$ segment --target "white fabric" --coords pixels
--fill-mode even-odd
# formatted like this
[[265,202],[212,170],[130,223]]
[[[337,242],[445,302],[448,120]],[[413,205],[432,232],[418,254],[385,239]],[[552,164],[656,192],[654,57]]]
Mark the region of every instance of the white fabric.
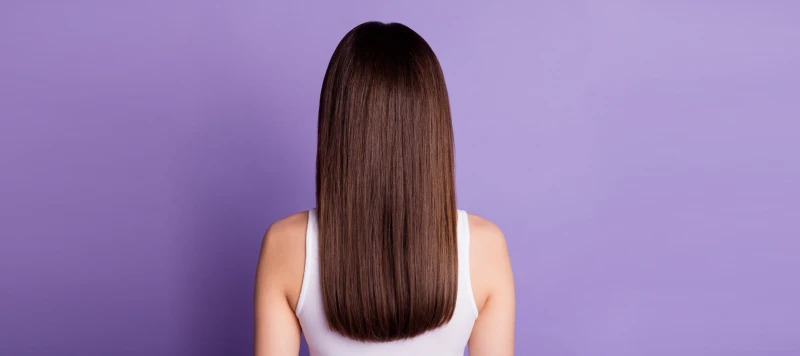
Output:
[[305,268],[300,295],[296,309],[296,313],[309,346],[310,356],[358,356],[369,355],[392,356],[462,356],[478,313],[471,285],[469,263],[469,244],[470,240],[467,213],[461,210],[458,211],[458,293],[454,315],[448,324],[411,339],[380,343],[367,343],[346,338],[332,331],[328,328],[322,300],[319,275],[318,240],[318,231],[316,210],[309,210],[309,218],[306,236],[306,249]]

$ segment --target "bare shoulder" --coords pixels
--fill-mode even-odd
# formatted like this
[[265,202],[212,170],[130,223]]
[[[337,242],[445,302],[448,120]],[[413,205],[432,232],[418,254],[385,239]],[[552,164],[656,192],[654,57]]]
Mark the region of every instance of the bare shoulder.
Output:
[[295,308],[300,291],[304,271],[305,257],[305,237],[308,219],[308,212],[300,212],[281,219],[273,223],[267,230],[263,238],[259,260],[256,288],[278,288],[285,291],[287,300],[292,308]]
[[502,289],[513,288],[513,277],[511,276],[510,261],[506,240],[502,230],[494,223],[480,216],[469,214],[470,242],[470,271],[474,295],[479,311],[482,310],[489,297]]
[[473,240],[477,239],[480,240],[496,240],[500,239],[504,240],[503,234],[500,228],[494,223],[487,219],[477,215],[472,214],[468,214],[470,233]]
[[267,230],[265,236],[265,240],[269,238],[281,240],[291,239],[302,234],[304,238],[308,219],[308,211],[300,212],[283,218],[273,223]]
[[508,258],[507,247],[505,237],[501,229],[495,224],[487,219],[473,214],[469,214],[471,257],[475,257],[477,262],[486,262],[492,264]]
[[[291,258],[295,255],[304,255],[305,243],[305,235],[308,218],[308,212],[300,212],[281,219],[273,223],[267,230],[264,236],[262,244],[261,255],[262,260],[266,256],[280,259],[284,257]],[[275,262],[274,261],[261,261],[270,263]]]

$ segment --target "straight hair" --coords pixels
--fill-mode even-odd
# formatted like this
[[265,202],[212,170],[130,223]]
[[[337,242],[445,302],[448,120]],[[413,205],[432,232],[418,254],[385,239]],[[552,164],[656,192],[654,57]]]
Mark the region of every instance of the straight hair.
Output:
[[452,317],[456,305],[458,272],[457,225],[454,173],[454,143],[448,95],[441,67],[433,51],[423,38],[404,24],[369,22],[355,27],[341,41],[334,52],[325,75],[320,96],[316,166],[316,195],[318,214],[320,278],[324,309],[330,329],[350,339],[372,342],[381,342],[411,338],[446,324]]

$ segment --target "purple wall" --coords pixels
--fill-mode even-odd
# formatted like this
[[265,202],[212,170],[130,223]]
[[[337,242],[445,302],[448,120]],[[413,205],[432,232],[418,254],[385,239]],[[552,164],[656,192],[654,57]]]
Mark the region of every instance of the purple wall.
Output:
[[461,1],[314,1],[157,1],[11,1],[0,3],[0,355],[248,355],[252,346],[252,284],[261,234],[277,218],[312,207],[316,117],[319,88],[329,58],[338,41],[352,26],[367,20],[400,21],[422,33],[439,55],[450,87],[457,144],[457,178],[460,207],[494,220],[507,234],[518,290],[517,354],[526,355],[800,355],[800,51],[799,6],[788,1],[758,2],[663,1],[657,5],[636,1],[486,1],[479,5]]

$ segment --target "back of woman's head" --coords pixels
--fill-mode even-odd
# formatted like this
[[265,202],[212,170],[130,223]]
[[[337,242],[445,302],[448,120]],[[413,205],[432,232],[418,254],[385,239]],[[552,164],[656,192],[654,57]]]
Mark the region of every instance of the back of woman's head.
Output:
[[331,329],[349,338],[367,341],[387,341],[413,337],[447,323],[453,315],[457,293],[457,251],[453,137],[448,97],[442,70],[435,55],[424,39],[404,25],[370,22],[357,26],[342,39],[331,58],[322,86],[319,113],[316,190],[319,221],[320,280],[326,316]]

